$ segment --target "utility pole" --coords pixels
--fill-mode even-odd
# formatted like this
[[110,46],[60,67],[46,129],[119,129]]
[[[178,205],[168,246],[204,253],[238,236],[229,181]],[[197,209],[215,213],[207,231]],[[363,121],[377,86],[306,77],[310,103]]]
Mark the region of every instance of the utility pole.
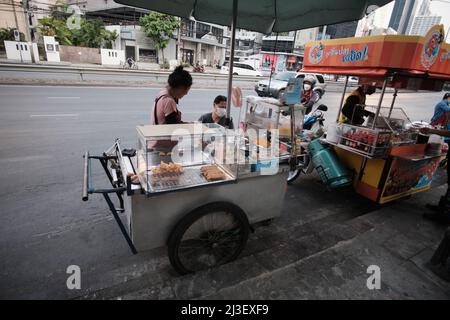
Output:
[[20,56],[21,62],[23,62],[22,52],[22,48],[20,42],[20,33],[18,24],[17,13],[15,7],[14,0],[10,0],[12,8],[13,8],[15,22],[16,26],[16,29],[19,35],[19,41],[16,40],[18,39],[15,39],[17,43],[16,44],[18,48]]
[[26,29],[28,41],[32,42],[33,39],[32,38],[30,25],[30,21],[29,8],[30,10],[29,1],[27,0],[22,0],[23,9],[25,16],[26,25]]
[[178,65],[181,65],[182,60],[181,57],[181,25],[182,21],[180,16],[179,21],[178,36],[177,43],[178,41],[177,51],[177,55]]

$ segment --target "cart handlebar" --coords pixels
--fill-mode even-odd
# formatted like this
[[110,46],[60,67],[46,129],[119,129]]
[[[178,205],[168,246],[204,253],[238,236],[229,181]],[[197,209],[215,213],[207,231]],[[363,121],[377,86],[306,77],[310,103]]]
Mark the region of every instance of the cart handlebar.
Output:
[[88,200],[89,175],[90,163],[89,151],[86,151],[84,156],[83,175],[82,197],[83,202]]

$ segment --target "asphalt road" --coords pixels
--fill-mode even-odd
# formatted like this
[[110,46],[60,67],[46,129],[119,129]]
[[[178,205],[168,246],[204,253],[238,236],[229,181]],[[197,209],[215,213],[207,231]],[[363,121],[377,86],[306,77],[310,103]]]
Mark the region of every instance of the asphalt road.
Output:
[[[100,153],[111,145],[116,137],[122,138],[122,146],[134,147],[136,142],[135,125],[148,123],[154,98],[159,89],[131,88],[0,86],[0,160],[2,185],[0,189],[1,216],[0,225],[0,298],[23,297],[46,298],[57,297],[61,298],[77,296],[74,292],[65,289],[67,266],[74,264],[87,267],[92,274],[96,274],[96,289],[101,288],[102,283],[111,282],[110,278],[102,280],[102,268],[120,270],[108,277],[123,278],[129,268],[138,266],[149,257],[144,254],[123,259],[131,255],[101,196],[93,197],[86,203],[81,201],[82,155],[86,149],[93,154]],[[427,120],[432,116],[433,108],[443,93],[408,93],[398,95],[397,105],[405,107],[411,120]],[[219,94],[224,94],[225,90],[199,90],[193,90],[179,104],[185,120],[196,120],[202,113],[210,111],[214,97]],[[328,121],[334,121],[340,97],[338,93],[327,93],[321,102],[329,106]],[[99,167],[93,167],[98,186],[106,182]],[[238,120],[238,110],[233,109],[233,118]],[[368,99],[368,103],[375,103],[376,95]]]

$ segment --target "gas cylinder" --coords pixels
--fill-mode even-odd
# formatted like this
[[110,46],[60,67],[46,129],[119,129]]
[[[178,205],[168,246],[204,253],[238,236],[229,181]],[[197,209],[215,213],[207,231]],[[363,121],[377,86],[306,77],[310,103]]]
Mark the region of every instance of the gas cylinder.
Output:
[[331,149],[329,145],[321,143],[320,139],[314,139],[309,145],[309,151],[314,167],[325,185],[332,189],[349,185],[352,181],[352,175],[348,169],[342,164],[333,149]]

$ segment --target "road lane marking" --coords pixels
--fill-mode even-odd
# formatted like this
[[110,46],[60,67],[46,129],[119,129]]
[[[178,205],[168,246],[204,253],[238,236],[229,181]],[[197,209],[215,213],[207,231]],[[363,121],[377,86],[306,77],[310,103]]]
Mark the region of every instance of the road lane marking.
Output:
[[76,96],[72,97],[56,96],[50,96],[46,98],[51,99],[80,99],[80,97],[74,97]]
[[32,155],[30,156],[25,156],[6,158],[0,158],[0,163],[17,162],[29,161],[44,160],[48,160],[53,158],[51,156],[43,155]]
[[32,117],[77,117],[80,115],[78,114],[33,114],[29,116]]

